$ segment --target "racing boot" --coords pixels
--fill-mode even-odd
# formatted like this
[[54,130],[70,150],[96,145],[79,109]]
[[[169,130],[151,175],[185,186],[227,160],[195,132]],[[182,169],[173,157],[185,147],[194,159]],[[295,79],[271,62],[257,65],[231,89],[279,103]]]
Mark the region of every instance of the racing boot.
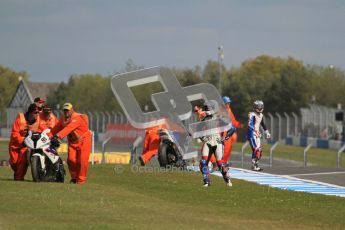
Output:
[[255,159],[252,159],[252,170],[255,171],[262,171],[263,169],[259,167],[259,163],[258,165],[259,162],[257,158],[253,158]]
[[209,174],[208,161],[203,159],[200,162],[200,163],[199,167],[201,172],[203,176],[203,181],[204,185],[202,186],[206,187],[209,187],[210,185],[210,178]]
[[219,166],[219,170],[220,170],[223,177],[224,181],[226,184],[226,186],[231,187],[232,187],[232,183],[230,177],[230,173],[229,166],[226,164],[222,164],[220,165]]

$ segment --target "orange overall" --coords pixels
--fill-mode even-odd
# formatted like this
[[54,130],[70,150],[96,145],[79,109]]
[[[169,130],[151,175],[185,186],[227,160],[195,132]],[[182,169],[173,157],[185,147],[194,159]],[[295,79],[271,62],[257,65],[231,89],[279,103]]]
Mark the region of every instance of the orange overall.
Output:
[[10,164],[12,169],[14,172],[14,180],[24,180],[25,175],[27,171],[28,165],[28,161],[27,157],[28,149],[24,144],[24,140],[29,130],[38,131],[38,125],[39,121],[37,120],[32,124],[30,125],[25,118],[25,116],[23,113],[19,113],[17,117],[12,126],[12,128],[9,145]]
[[39,132],[43,132],[44,130],[48,128],[52,129],[53,128],[57,125],[58,121],[57,117],[53,114],[51,113],[49,117],[47,117],[42,113],[44,112],[40,112],[39,116],[40,118],[39,126],[38,128]]
[[165,125],[159,125],[161,126],[157,126],[150,128],[146,129],[145,134],[145,136],[143,146],[143,151],[141,156],[144,163],[145,164],[147,164],[151,159],[154,156],[158,153],[158,149],[160,144],[160,137],[158,132],[160,128],[165,128]]
[[61,117],[57,125],[52,129],[51,133],[55,135],[55,134],[61,139],[67,136],[68,142],[68,157],[67,161],[72,180],[75,180],[77,184],[82,184],[86,182],[87,175],[88,169],[89,164],[88,164],[91,148],[91,133],[88,127],[88,119],[86,115],[73,112],[69,119],[65,119],[65,115]]
[[[231,137],[227,140],[224,141],[224,148],[223,159],[225,163],[228,162],[229,159],[231,155],[232,147],[232,143],[233,143],[237,141],[237,134],[238,133],[234,132]],[[230,105],[227,104],[226,107],[226,109],[231,119],[232,125],[236,128],[241,128],[242,126],[242,124],[240,122],[236,120],[236,118],[233,113],[231,109]]]

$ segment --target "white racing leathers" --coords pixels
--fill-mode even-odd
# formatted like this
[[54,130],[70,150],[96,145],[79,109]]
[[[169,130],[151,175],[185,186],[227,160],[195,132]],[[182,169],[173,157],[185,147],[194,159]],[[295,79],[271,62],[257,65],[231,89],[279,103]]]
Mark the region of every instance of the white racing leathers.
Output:
[[252,150],[252,169],[258,171],[262,170],[261,169],[258,165],[258,161],[259,161],[262,155],[261,142],[260,138],[261,140],[260,126],[262,127],[268,137],[269,133],[268,130],[267,130],[263,120],[263,115],[262,113],[250,112],[248,116],[249,116],[248,124],[247,139],[248,140]]
[[209,186],[210,185],[210,181],[208,163],[213,153],[215,155],[217,162],[218,167],[221,172],[223,176],[223,178],[226,184],[230,186],[232,185],[230,179],[229,172],[228,174],[229,168],[228,166],[224,164],[223,157],[223,146],[222,139],[220,134],[214,134],[206,136],[205,136],[200,139],[203,141],[203,145],[201,151],[202,156],[200,162],[200,170],[203,176],[204,187],[205,186]]

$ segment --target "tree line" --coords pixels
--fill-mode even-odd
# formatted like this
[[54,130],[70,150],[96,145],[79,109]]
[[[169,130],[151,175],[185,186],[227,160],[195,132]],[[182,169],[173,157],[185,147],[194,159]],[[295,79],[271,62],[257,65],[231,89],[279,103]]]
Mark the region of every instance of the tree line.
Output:
[[[265,104],[265,111],[273,113],[294,112],[298,114],[301,107],[306,107],[311,103],[332,107],[336,107],[340,103],[345,106],[345,74],[343,70],[332,66],[306,65],[300,60],[290,57],[285,58],[262,55],[255,58],[245,60],[240,66],[228,68],[222,64],[221,68],[221,89],[222,95],[228,95],[232,100],[232,107],[239,119],[245,120],[254,100],[263,100]],[[56,92],[51,92],[47,99],[47,103],[54,105],[61,105],[67,101],[73,103],[78,110],[85,111],[104,111],[109,110],[122,111],[111,90],[110,85],[111,76],[105,76],[94,74],[71,75],[68,82],[61,82]],[[217,61],[208,60],[204,67],[196,66],[192,68],[171,68],[182,86],[186,86],[203,82],[211,83],[218,88],[219,84],[219,66]],[[17,72],[6,67],[0,65],[0,110],[2,115],[12,97],[19,82],[18,76],[22,76],[26,80],[31,80],[26,72]],[[160,83],[153,83],[135,87],[131,89],[143,111],[150,111],[155,110],[150,98],[152,93],[164,90]],[[128,60],[122,72],[137,70],[145,67],[134,64],[133,60]]]

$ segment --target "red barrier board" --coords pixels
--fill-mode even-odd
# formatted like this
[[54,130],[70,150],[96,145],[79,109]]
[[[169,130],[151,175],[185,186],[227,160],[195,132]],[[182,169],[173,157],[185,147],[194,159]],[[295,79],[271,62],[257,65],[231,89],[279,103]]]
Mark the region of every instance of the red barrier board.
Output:
[[111,137],[111,141],[114,142],[133,142],[138,136],[142,136],[142,138],[145,134],[145,130],[143,129],[138,129],[129,124],[108,124],[107,127],[106,135],[107,137]]

